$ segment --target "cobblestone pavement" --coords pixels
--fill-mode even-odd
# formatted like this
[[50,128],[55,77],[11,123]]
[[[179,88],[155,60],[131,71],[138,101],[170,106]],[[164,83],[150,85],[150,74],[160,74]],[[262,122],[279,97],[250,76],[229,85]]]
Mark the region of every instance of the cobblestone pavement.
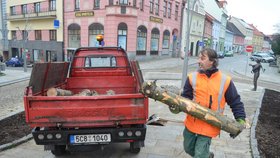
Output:
[[7,86],[4,86],[0,87],[0,120],[7,117],[7,116],[12,115],[16,113],[24,110],[23,104],[24,88],[28,85],[28,81],[24,81],[16,84],[11,84]]

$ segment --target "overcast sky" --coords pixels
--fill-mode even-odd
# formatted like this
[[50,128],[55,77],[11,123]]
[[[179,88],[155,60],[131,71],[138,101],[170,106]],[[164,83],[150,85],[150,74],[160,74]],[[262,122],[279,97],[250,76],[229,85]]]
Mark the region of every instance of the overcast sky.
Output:
[[280,21],[280,14],[279,10],[280,6],[280,0],[225,0],[228,2],[227,7],[228,14],[244,20],[248,23],[251,24],[255,24],[253,25],[257,27],[257,29],[267,35],[272,34],[276,32],[276,29],[272,26],[278,23],[279,25]]

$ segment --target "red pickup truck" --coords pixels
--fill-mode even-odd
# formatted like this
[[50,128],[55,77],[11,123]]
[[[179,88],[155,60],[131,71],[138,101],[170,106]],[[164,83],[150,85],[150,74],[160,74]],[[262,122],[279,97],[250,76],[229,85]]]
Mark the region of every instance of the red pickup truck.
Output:
[[[59,156],[64,154],[66,150],[70,150],[76,147],[82,147],[91,145],[95,147],[117,142],[126,142],[130,143],[130,151],[137,154],[142,146],[143,148],[146,132],[146,124],[148,117],[148,98],[143,95],[140,91],[141,84],[143,80],[137,61],[129,61],[126,53],[121,47],[99,47],[95,48],[80,48],[75,51],[74,56],[70,64],[66,62],[40,63],[35,64],[32,71],[29,86],[25,89],[24,102],[26,121],[33,128],[32,133],[36,144],[40,145],[44,145],[46,150],[50,150],[54,155]],[[97,95],[87,96],[79,96],[75,95],[67,96],[47,96],[47,92],[49,88],[57,88],[70,91],[75,94],[85,89],[97,92]]]

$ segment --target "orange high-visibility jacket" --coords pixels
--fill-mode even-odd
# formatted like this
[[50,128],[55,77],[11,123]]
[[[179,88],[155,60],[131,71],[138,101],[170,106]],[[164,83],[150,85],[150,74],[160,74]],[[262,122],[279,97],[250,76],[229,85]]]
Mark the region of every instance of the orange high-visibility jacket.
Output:
[[[191,74],[189,74],[189,82],[193,89],[193,100],[201,105],[206,107],[209,108],[214,111],[218,111],[219,113],[223,114],[224,109],[225,105],[225,93],[227,89],[229,86],[231,78],[230,77],[223,74],[219,71],[217,71],[210,76],[210,78],[207,77],[206,74],[196,72]],[[220,129],[205,122],[190,115],[187,115],[186,119],[185,120],[185,125],[189,131],[198,134],[210,137],[215,137],[220,134]]]

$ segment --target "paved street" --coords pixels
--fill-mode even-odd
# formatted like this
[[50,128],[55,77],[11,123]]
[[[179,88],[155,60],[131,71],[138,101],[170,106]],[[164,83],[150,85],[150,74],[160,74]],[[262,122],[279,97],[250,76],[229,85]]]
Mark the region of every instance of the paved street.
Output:
[[[182,140],[183,142],[182,132],[184,128],[182,121],[186,115],[182,113],[175,115],[169,112],[167,106],[159,102],[150,99],[149,115],[155,114],[164,119],[171,120],[164,126],[154,126],[148,125],[147,138],[146,136],[145,146],[138,155],[134,155],[128,152],[129,144],[114,144],[105,146],[104,150],[94,150],[91,152],[79,153],[63,156],[68,158],[75,157],[102,157],[107,158],[112,157],[117,158],[124,157],[153,158],[174,158],[172,157],[187,158],[189,157],[183,150]],[[245,105],[247,116],[252,123],[255,113],[260,105],[264,91],[264,87],[259,87],[257,91],[254,92],[250,90],[253,84],[241,83],[242,79],[249,81],[251,79],[250,68],[247,66],[247,75],[245,71],[247,61],[245,56],[241,55],[237,55],[232,58],[225,58],[220,60],[220,69],[233,76],[233,79],[237,79],[235,83]],[[157,81],[158,85],[172,85],[180,87],[181,81],[181,71],[183,63],[183,60],[179,59],[170,58],[166,59],[140,62],[140,66],[143,71],[146,80],[163,77],[164,79]],[[211,149],[215,153],[215,157],[222,158],[229,158],[242,157],[249,158],[253,156],[250,142],[251,141],[251,132],[255,129],[251,128],[245,130],[235,139],[230,138],[228,134],[224,132],[217,138],[213,139]],[[11,149],[0,152],[0,158],[15,157],[41,157],[48,158],[55,157],[48,151],[44,151],[43,146],[35,145],[34,140],[29,141]],[[23,93],[23,89],[27,83],[27,81],[7,86],[0,87],[1,96],[0,100],[2,104],[5,98],[17,98],[17,104],[13,104],[13,101],[4,105],[12,110],[17,110],[16,107],[20,107],[22,97],[19,93],[12,97],[9,97],[13,91],[9,88],[17,89],[16,90]],[[268,64],[263,64],[266,69],[265,73],[261,74],[260,80],[267,82],[280,82],[280,74],[274,72],[275,68],[268,67]],[[233,118],[229,107],[227,107],[225,114],[229,117]],[[0,116],[9,115],[7,112],[0,109]],[[193,66],[189,66],[189,72],[193,71],[197,68],[194,64]],[[192,64],[196,62],[196,58],[191,58],[188,64]],[[166,75],[173,79],[171,80],[167,79]],[[5,80],[0,77],[0,83]],[[1,95],[6,93],[8,95]],[[152,75],[157,74],[158,76]]]

